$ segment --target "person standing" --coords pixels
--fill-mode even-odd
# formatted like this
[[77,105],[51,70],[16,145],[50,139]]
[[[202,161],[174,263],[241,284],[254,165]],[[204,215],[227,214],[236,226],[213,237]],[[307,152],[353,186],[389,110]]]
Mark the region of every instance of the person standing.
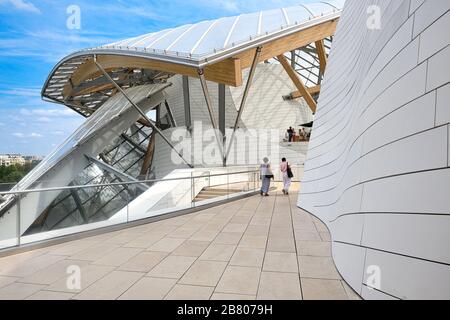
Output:
[[289,127],[288,131],[286,132],[288,132],[289,142],[292,142],[293,136],[293,131],[292,127]]
[[291,184],[292,172],[290,167],[288,163],[286,158],[283,158],[281,163],[280,166],[280,170],[282,174],[283,178],[283,190],[282,190],[285,195],[288,195],[289,193],[289,189]]
[[274,177],[270,166],[269,160],[266,156],[263,160],[263,164],[261,164],[260,169],[260,173],[262,182],[261,191],[261,196],[269,196],[268,191],[269,193],[271,179]]

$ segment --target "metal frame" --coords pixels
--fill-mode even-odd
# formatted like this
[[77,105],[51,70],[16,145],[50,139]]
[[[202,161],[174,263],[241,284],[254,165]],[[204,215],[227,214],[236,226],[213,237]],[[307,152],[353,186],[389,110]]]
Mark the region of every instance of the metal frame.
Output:
[[207,107],[211,123],[213,127],[218,146],[221,154],[222,159],[223,158],[224,150],[221,139],[218,132],[218,128],[213,109],[213,106],[211,98],[207,84],[204,74],[204,70],[199,68],[198,73],[200,81]]
[[178,155],[190,168],[193,168],[192,164],[186,160],[170,141],[162,132],[159,128],[157,128],[147,116],[130,98],[124,91],[109,75],[102,66],[98,63],[96,55],[94,55],[94,62],[99,70],[104,74],[104,75],[116,88],[130,103],[138,112],[149,124],[152,129],[160,135],[163,139]]
[[187,76],[182,76],[183,97],[184,101],[184,106],[185,124],[186,128],[190,131],[192,126],[191,114],[190,103],[190,94],[189,81],[189,77]]

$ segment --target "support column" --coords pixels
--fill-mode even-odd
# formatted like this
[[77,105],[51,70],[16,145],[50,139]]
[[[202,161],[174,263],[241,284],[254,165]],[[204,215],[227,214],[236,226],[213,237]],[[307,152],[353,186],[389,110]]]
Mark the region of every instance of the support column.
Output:
[[213,109],[213,106],[211,98],[205,77],[203,69],[199,69],[198,72],[200,80],[206,103],[211,123],[213,127],[218,145],[220,150],[221,156],[223,159],[224,152],[222,143],[223,143],[221,138],[220,137],[218,132],[218,128],[216,120]]
[[186,127],[190,132],[192,128],[191,118],[190,101],[190,99],[189,80],[189,76],[182,76],[183,88],[184,107],[185,119],[185,123]]
[[[219,131],[220,131],[222,135],[223,145],[223,150],[225,150],[226,146],[226,109],[225,111],[226,104],[225,85],[223,84],[218,84],[218,89],[219,95],[218,93],[219,100],[218,98],[219,104]],[[226,164],[225,159],[224,157],[223,165],[225,168]]]

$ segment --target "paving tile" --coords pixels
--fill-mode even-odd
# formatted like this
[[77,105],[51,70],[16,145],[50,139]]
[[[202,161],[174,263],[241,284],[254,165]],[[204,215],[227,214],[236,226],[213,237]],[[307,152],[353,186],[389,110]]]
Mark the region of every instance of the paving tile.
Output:
[[201,241],[187,240],[171,253],[173,254],[171,255],[190,256],[197,257],[201,255],[206,249],[210,244],[210,242],[206,241]]
[[55,255],[43,254],[44,255],[39,255],[25,261],[15,261],[13,255],[11,260],[6,264],[2,265],[0,271],[0,275],[18,277],[26,277],[55,263],[64,259],[66,256],[59,256]]
[[297,249],[297,253],[298,255],[309,256],[313,256],[330,257],[331,255],[331,244],[330,242],[308,241],[297,241],[296,243]]
[[12,283],[0,289],[0,300],[23,300],[44,288],[44,285],[29,284],[21,283]]
[[75,296],[74,295],[74,299],[83,300],[110,300],[118,298],[121,295],[127,290],[145,274],[141,273],[133,272],[117,271],[113,271],[84,290],[80,293]]
[[164,279],[158,278],[144,277],[137,282],[123,294],[119,298],[119,300],[162,300],[166,295],[172,288],[176,283],[177,279]]
[[269,226],[259,225],[249,225],[246,230],[245,233],[246,235],[253,236],[267,236],[269,232]]
[[233,233],[244,233],[247,227],[247,224],[235,223],[230,223],[226,225],[222,231],[222,232]]
[[198,231],[198,228],[185,228],[181,227],[177,229],[169,234],[170,237],[173,238],[187,239],[191,237],[194,233]]
[[113,251],[109,253],[101,258],[93,262],[93,264],[111,266],[119,266],[125,263],[136,255],[144,249],[136,248],[118,248]]
[[216,292],[211,296],[211,300],[226,300],[233,301],[252,300],[256,300],[256,297],[253,295],[244,295],[238,294],[220,293]]
[[173,288],[167,295],[165,298],[167,300],[209,300],[215,287],[196,286],[177,284]]
[[238,266],[257,267],[262,267],[265,251],[264,249],[258,249],[246,248],[238,247],[235,252],[230,261],[230,265]]
[[258,249],[264,249],[266,248],[267,240],[267,236],[252,236],[244,235],[239,243],[239,247],[253,248]]
[[237,245],[241,239],[242,238],[242,234],[240,233],[228,233],[222,232],[217,235],[213,242],[215,244],[222,244]]
[[267,251],[278,252],[289,252],[294,253],[296,252],[295,243],[293,238],[286,238],[270,237],[270,235],[268,240],[267,247]]
[[228,293],[243,294],[252,295],[256,295],[257,292],[259,279],[261,270],[260,268],[250,267],[228,266],[225,271],[216,288],[215,292]]
[[229,261],[235,250],[236,246],[234,245],[211,244],[203,253],[199,258],[199,260],[224,261]]
[[60,300],[69,300],[75,295],[72,293],[61,292],[47,291],[40,291],[26,298],[26,300],[47,300],[51,301]]
[[226,262],[212,261],[196,261],[186,273],[179,281],[180,284],[188,284],[202,286],[216,286],[227,264]]
[[16,277],[2,276],[0,276],[0,288],[4,287],[14,282],[21,278]]
[[313,232],[296,230],[295,233],[295,240],[298,241],[322,241],[322,239],[319,233],[317,232]]
[[143,272],[148,272],[154,267],[162,261],[168,254],[164,252],[158,252],[144,251],[146,252],[141,252],[136,255],[121,265],[118,270],[126,271]]
[[80,260],[95,261],[101,258],[111,252],[119,248],[119,245],[115,244],[101,243],[100,244],[90,247],[74,255],[70,256],[70,259],[75,260]]
[[75,288],[68,286],[68,281],[70,276],[69,273],[66,277],[62,278],[51,285],[45,288],[46,290],[53,291],[67,292],[72,293],[76,293],[80,292],[85,289],[98,280],[102,278],[114,270],[114,267],[107,266],[87,265],[81,268],[80,273],[81,279],[80,288]]
[[198,230],[194,235],[189,238],[189,240],[204,241],[208,241],[210,242],[214,240],[215,238],[219,233],[219,231],[215,230]]
[[81,240],[77,241],[74,241],[61,244],[56,246],[50,247],[48,253],[54,255],[62,255],[69,256],[74,255],[90,247],[94,246],[97,242],[89,240]]
[[299,256],[298,258],[300,274],[302,278],[330,279],[341,279],[341,278],[337,271],[333,261],[331,257],[325,257],[303,256]]
[[52,265],[47,268],[42,269],[36,272],[29,276],[22,278],[17,281],[24,283],[36,284],[49,285],[57,281],[62,278],[66,278],[68,275],[68,271],[70,266],[76,266],[80,268],[88,264],[88,261],[76,260],[62,260]]
[[303,295],[305,300],[348,300],[347,295],[344,288],[339,280],[310,279],[301,278],[301,282]]
[[148,248],[149,251],[154,251],[167,252],[169,253],[173,251],[178,247],[185,241],[184,239],[170,238],[163,238]]
[[322,241],[326,241],[330,242],[331,241],[331,237],[329,233],[330,232],[320,232],[320,236],[322,240]]
[[165,236],[162,234],[145,234],[123,245],[122,247],[142,248],[144,249],[148,248],[163,238]]
[[270,228],[269,235],[269,237],[288,238],[292,238],[294,237],[293,230],[292,228],[280,227],[273,227],[273,224]]
[[147,275],[151,277],[170,278],[178,279],[183,276],[188,269],[189,269],[196,259],[196,257],[174,256],[168,256],[152,269]]
[[289,272],[298,273],[297,258],[295,253],[271,252],[266,252],[263,267],[263,271],[285,272]]
[[259,287],[257,299],[262,300],[298,300],[302,299],[299,275],[294,273],[265,272],[262,272]]

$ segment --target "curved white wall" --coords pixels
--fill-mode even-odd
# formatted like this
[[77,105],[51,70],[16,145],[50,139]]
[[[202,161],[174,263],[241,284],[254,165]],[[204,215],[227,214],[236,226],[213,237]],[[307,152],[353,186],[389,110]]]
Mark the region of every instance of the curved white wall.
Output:
[[[319,217],[328,225],[332,235],[334,260],[340,272],[350,285],[366,299],[390,298],[413,299],[450,299],[450,172],[449,164],[450,78],[450,0],[347,0],[335,38],[320,98],[299,201],[299,206]],[[378,31],[367,28],[368,9],[372,4],[381,7],[381,27]],[[379,290],[368,290],[368,266],[379,266],[381,273]]]

